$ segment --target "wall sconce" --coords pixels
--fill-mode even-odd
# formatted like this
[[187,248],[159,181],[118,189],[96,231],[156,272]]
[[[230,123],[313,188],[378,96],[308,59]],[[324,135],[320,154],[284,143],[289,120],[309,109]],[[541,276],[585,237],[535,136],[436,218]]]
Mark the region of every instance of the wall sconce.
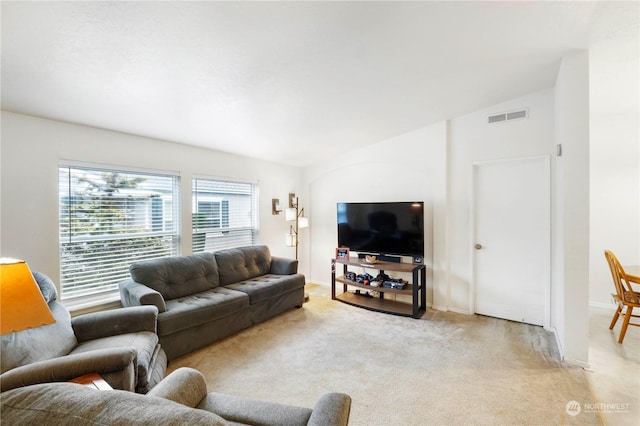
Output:
[[289,232],[286,236],[286,245],[290,247],[295,247],[295,258],[298,259],[299,231],[302,228],[309,228],[309,223],[308,218],[304,216],[304,208],[299,208],[298,197],[293,193],[289,193],[289,207],[285,211],[285,221],[295,221],[295,224],[291,225]]
[[279,215],[282,211],[280,208],[280,200],[278,199],[273,198],[272,201],[272,215]]
[[55,319],[49,309],[47,304],[26,263],[22,260],[7,258],[0,258],[0,334],[6,334],[55,323]]

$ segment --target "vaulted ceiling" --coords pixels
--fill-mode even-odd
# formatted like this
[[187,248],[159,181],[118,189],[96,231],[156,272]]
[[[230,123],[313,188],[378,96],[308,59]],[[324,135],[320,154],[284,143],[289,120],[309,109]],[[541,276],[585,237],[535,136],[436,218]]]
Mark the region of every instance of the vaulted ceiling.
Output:
[[[356,148],[553,85],[562,56],[575,51],[625,41],[638,48],[638,2],[268,2],[1,2],[2,23],[2,109],[27,114],[235,153],[285,164],[308,165],[334,155],[337,150]],[[629,49],[615,55],[629,55]]]

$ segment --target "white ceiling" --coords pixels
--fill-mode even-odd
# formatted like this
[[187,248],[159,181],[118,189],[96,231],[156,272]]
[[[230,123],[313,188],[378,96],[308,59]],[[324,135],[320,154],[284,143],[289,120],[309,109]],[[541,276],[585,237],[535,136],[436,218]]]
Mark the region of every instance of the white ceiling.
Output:
[[2,109],[220,150],[286,164],[307,165],[335,155],[336,151],[374,143],[446,119],[553,85],[562,56],[576,50],[611,44],[613,40],[631,40],[632,54],[637,60],[638,2],[151,2],[2,2]]

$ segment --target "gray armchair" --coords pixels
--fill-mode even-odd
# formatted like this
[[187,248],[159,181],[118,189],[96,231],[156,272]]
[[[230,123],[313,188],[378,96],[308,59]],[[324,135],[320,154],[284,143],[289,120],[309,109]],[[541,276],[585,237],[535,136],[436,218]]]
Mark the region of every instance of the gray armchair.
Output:
[[185,366],[174,371],[169,375],[155,388],[150,391],[147,395],[170,400],[186,406],[216,414],[231,424],[246,425],[261,425],[338,426],[347,426],[349,421],[351,402],[351,397],[347,394],[335,392],[328,392],[321,396],[315,404],[313,409],[253,399],[231,395],[207,391],[207,386],[204,376],[197,370]]
[[0,388],[2,392],[18,387],[47,382],[67,381],[88,373],[98,373],[115,389],[145,393],[163,379],[167,365],[166,355],[159,344],[156,328],[158,310],[152,306],[125,308],[88,314],[72,318],[67,310],[57,299],[57,291],[52,281],[44,274],[34,271],[33,275],[56,321],[56,323],[2,336],[0,342],[1,360]]
[[23,387],[4,392],[0,396],[0,408],[3,424],[20,425],[42,424],[51,425],[87,424],[116,425],[206,425],[319,426],[348,426],[351,402],[349,395],[341,393],[326,393],[317,400],[313,409],[208,392],[204,377],[196,370],[183,367],[172,372],[146,395],[114,390],[97,391],[84,386],[71,383],[49,383]]

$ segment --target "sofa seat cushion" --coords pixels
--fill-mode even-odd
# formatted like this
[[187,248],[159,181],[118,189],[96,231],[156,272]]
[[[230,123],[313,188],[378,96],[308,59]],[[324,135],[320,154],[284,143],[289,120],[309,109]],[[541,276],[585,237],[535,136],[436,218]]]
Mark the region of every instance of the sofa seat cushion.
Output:
[[187,256],[174,256],[134,263],[129,267],[132,280],[145,285],[160,293],[165,300],[174,299],[215,288],[220,285],[217,265],[213,253],[208,252]]
[[249,307],[249,298],[245,293],[232,290],[227,288],[221,287],[167,301],[167,311],[158,315],[158,334],[164,336],[182,330],[191,328],[198,325],[214,321]]
[[304,276],[300,274],[290,275],[281,275],[268,274],[229,285],[225,287],[245,293],[249,296],[250,302],[253,305],[292,291],[304,287]]
[[136,388],[143,388],[147,387],[153,366],[159,350],[159,340],[157,334],[143,330],[142,332],[130,333],[106,337],[92,340],[80,343],[70,354],[74,354],[86,352],[99,349],[125,347],[135,349],[137,353],[137,383]]

